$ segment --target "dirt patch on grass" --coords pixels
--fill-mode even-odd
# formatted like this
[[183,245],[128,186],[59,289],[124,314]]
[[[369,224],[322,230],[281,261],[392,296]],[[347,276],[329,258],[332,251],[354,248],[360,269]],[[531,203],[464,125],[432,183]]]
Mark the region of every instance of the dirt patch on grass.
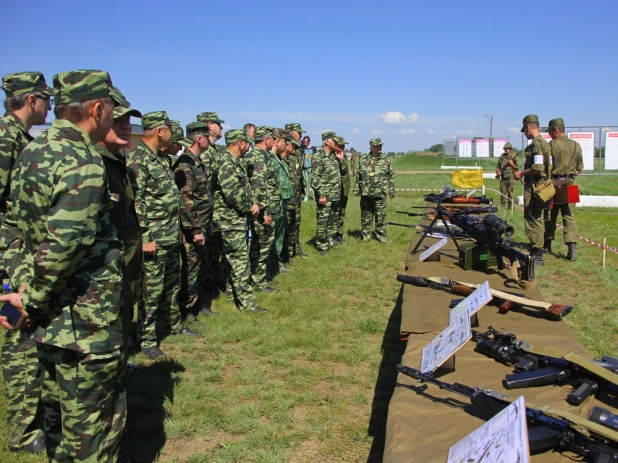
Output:
[[206,439],[192,439],[186,438],[167,441],[164,449],[157,461],[163,463],[173,461],[186,461],[192,455],[197,453],[202,454],[209,453],[214,451],[221,447],[221,442],[235,442],[239,440],[239,437],[224,433],[217,433]]

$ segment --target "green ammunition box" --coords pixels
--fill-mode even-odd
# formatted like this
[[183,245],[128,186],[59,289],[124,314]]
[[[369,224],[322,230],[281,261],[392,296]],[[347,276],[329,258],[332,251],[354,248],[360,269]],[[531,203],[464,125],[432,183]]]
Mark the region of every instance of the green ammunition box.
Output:
[[475,243],[468,243],[466,244],[460,245],[459,258],[459,266],[465,270],[482,270],[494,267],[497,267],[497,258],[489,252],[486,248]]

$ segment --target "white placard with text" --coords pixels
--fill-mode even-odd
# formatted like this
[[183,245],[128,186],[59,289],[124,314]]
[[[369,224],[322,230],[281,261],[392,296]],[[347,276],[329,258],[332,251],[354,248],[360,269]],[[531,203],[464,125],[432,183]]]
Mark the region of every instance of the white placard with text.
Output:
[[476,146],[476,157],[479,158],[488,158],[490,155],[490,146],[489,139],[477,139],[475,140]]
[[570,132],[567,136],[580,144],[582,151],[583,163],[584,165],[583,170],[594,170],[594,162],[595,142],[594,137],[596,132]]
[[618,132],[614,131],[615,132],[605,132],[605,161],[604,168],[607,170],[618,170]]
[[507,139],[498,139],[494,138],[493,141],[493,156],[495,157],[499,157],[504,151],[504,146],[507,142]]
[[449,325],[455,322],[464,312],[468,311],[470,317],[492,300],[493,297],[490,291],[490,286],[488,280],[482,284],[472,293],[450,311],[449,316]]
[[447,238],[442,238],[442,239],[433,245],[425,251],[419,256],[419,261],[422,262],[441,248],[446,245],[448,241]]
[[471,338],[470,316],[466,311],[453,323],[443,330],[438,336],[428,343],[423,350],[422,354],[421,369],[421,373],[431,373],[455,354],[456,351]]
[[458,140],[458,153],[457,153],[459,157],[472,157],[472,140],[470,139],[462,139]]

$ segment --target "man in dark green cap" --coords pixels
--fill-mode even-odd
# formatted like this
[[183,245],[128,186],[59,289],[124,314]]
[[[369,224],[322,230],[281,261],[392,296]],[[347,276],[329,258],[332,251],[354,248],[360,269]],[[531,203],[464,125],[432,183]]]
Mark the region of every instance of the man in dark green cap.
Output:
[[518,169],[518,161],[517,156],[512,154],[512,147],[511,143],[507,143],[503,147],[504,151],[498,160],[496,172],[496,176],[500,179],[500,194],[501,192],[500,203],[501,207],[507,206],[511,209],[515,182],[514,172]]
[[[310,178],[310,162],[308,169],[305,169],[306,164],[305,151],[301,141],[301,136],[304,131],[299,123],[290,123],[285,125],[285,129],[292,136],[294,143],[294,150],[290,155],[287,160],[290,167],[290,177],[293,183],[294,188],[300,192],[307,201],[308,178]],[[289,232],[294,234],[293,252],[289,257],[299,256],[303,258],[309,257],[302,251],[300,233],[302,218],[302,201],[295,201],[294,224],[294,230]]]
[[128,104],[114,88],[107,72],[92,70],[79,70],[56,74],[53,79],[56,118],[49,129],[32,141],[17,158],[12,175],[9,216],[6,220],[17,225],[23,245],[19,249],[19,260],[28,262],[28,267],[8,266],[12,289],[20,288],[21,292],[2,295],[0,301],[7,301],[27,314],[26,325],[33,329],[43,373],[41,399],[44,407],[46,448],[49,461],[116,461],[126,412],[121,376],[125,364],[122,346],[124,337],[121,312],[122,282],[122,248],[112,216],[113,199],[108,188],[104,162],[93,145],[105,139],[112,125],[114,106]]
[[[42,428],[42,406],[40,402],[41,376],[36,343],[33,338],[33,329],[23,328],[16,330],[5,330],[2,351],[3,376],[7,400],[7,438],[9,450],[36,453],[45,450],[45,444]],[[8,199],[10,194],[10,174],[17,157],[32,139],[29,133],[31,126],[44,124],[47,114],[51,107],[51,97],[53,90],[47,86],[43,75],[39,72],[22,72],[3,76],[2,87],[6,95],[4,106],[6,111],[5,116],[0,119],[0,222],[5,226]],[[11,242],[11,236],[7,233],[6,242],[0,238],[0,252],[4,252],[11,243],[17,249],[21,246],[21,241]],[[14,222],[6,231],[12,230],[15,240],[19,235],[19,230]],[[3,269],[0,273],[4,284],[9,280]],[[2,270],[4,265],[0,263]]]
[[548,206],[539,202],[533,195],[533,186],[548,178],[551,171],[549,148],[547,143],[540,133],[538,115],[531,114],[524,117],[521,131],[531,143],[524,150],[525,157],[523,170],[515,171],[514,175],[517,180],[524,179],[524,220],[526,233],[530,243],[530,251],[535,260],[535,265],[544,265],[543,255],[544,233],[544,226],[542,218],[542,210]]
[[[582,147],[575,141],[566,136],[563,118],[556,118],[549,122],[548,130],[552,139],[549,143],[550,154],[553,162],[552,179],[567,179],[569,185],[574,185],[576,177],[583,169]],[[575,218],[575,204],[567,203],[561,204],[553,204],[549,219],[545,223],[544,248],[551,253],[551,245],[555,235],[558,213],[562,214],[564,241],[568,248],[566,259],[572,261],[576,261],[576,248],[577,232]]]
[[345,155],[345,144],[347,144],[343,138],[343,137],[338,136],[334,138],[336,145],[344,154],[343,158],[339,159],[341,178],[341,192],[340,197],[337,230],[335,237],[336,242],[340,244],[344,243],[344,230],[345,216],[350,190],[350,177],[348,160]]
[[296,256],[307,257],[300,247],[300,240],[299,236],[300,230],[297,221],[297,213],[300,214],[300,209],[299,205],[303,200],[303,176],[302,165],[299,169],[296,160],[297,158],[293,156],[294,152],[302,145],[293,138],[286,146],[283,157],[287,164],[289,177],[293,190],[293,197],[287,201],[286,214],[286,218],[287,226],[283,252],[285,257],[284,261],[288,261]]
[[258,313],[268,311],[258,306],[251,283],[251,275],[249,255],[247,241],[248,221],[255,219],[259,213],[259,206],[254,203],[250,185],[244,165],[240,160],[247,152],[254,141],[243,130],[235,129],[226,132],[225,137],[227,149],[222,153],[213,190],[214,204],[213,218],[215,225],[222,233],[226,259],[229,265],[228,283],[231,287],[231,291],[235,304],[240,311],[248,311]]
[[142,120],[144,135],[139,145],[129,153],[127,159],[133,182],[136,186],[136,209],[140,225],[144,263],[146,297],[143,304],[138,307],[138,340],[144,354],[152,359],[166,355],[159,347],[160,340],[165,333],[197,336],[198,334],[182,326],[177,297],[180,286],[181,265],[179,221],[179,193],[167,155],[162,152],[171,144],[172,126],[166,111],[155,111],[143,115]]
[[360,197],[362,236],[362,241],[369,241],[372,237],[375,219],[375,238],[382,244],[386,244],[386,211],[387,195],[392,199],[395,195],[395,176],[391,160],[382,153],[382,140],[378,138],[372,138],[369,143],[371,152],[367,155],[360,156],[354,191],[355,195]]

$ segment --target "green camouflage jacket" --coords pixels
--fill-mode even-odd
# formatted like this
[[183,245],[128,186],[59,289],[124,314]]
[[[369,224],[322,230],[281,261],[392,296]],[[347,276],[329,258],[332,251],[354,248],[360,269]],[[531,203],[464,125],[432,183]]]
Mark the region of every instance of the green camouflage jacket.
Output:
[[255,146],[243,159],[247,170],[247,174],[249,178],[254,202],[260,207],[260,212],[264,215],[269,215],[277,211],[272,208],[273,195],[276,196],[278,188],[277,178],[277,174],[272,166],[269,153],[259,147]]
[[300,187],[299,194],[304,195],[306,187],[304,183],[304,178],[302,174],[305,154],[303,148],[296,148],[293,153],[289,155],[288,159],[289,163],[293,168],[296,172],[300,179]]
[[322,197],[326,197],[327,201],[339,201],[341,192],[341,165],[333,152],[327,153],[322,147],[314,155],[312,161],[312,172],[311,185],[315,194],[316,200]]
[[179,192],[175,182],[174,175],[169,167],[169,161],[166,155],[158,156],[143,141],[127,155],[127,163],[133,182],[136,186],[136,210],[142,235],[143,244],[155,241],[161,245],[171,245],[179,243]]
[[301,195],[304,194],[302,168],[302,164],[298,164],[296,156],[291,155],[284,161],[287,163],[289,178],[291,185],[293,189],[293,197],[287,200],[287,205],[295,207],[301,200]]
[[509,165],[509,160],[513,161],[514,165],[518,168],[518,162],[517,155],[513,154],[508,154],[505,152],[498,158],[497,169],[502,170],[502,179],[506,180],[509,179],[514,178],[514,169]]
[[17,157],[32,139],[26,127],[19,117],[11,112],[7,112],[4,117],[0,118],[0,213],[6,212],[6,201],[9,196],[10,190],[10,177],[13,166]]
[[344,154],[344,159],[339,161],[340,165],[341,179],[342,184],[341,191],[341,197],[345,197],[349,196],[351,182],[350,184],[350,174],[348,161]]
[[248,225],[248,218],[253,201],[251,189],[246,172],[240,159],[233,156],[227,149],[222,155],[219,162],[216,182],[213,191],[214,205],[213,220],[218,229],[222,231],[230,230],[241,231],[246,230]]
[[552,140],[549,143],[550,153],[553,165],[552,175],[575,175],[583,170],[583,163],[582,150],[580,144],[565,135]]
[[31,142],[18,158],[14,168],[11,197],[14,206],[10,211],[22,233],[24,259],[30,262],[28,285],[23,294],[23,302],[28,312],[42,321],[34,336],[37,342],[84,353],[119,352],[123,339],[120,312],[122,284],[122,247],[112,217],[113,198],[107,185],[104,163],[85,131],[65,120],[56,119],[48,130]]
[[354,189],[354,194],[361,196],[379,198],[386,197],[387,193],[391,197],[395,195],[395,175],[391,160],[383,154],[375,157],[370,154],[359,156],[359,162]]
[[208,234],[211,228],[213,209],[213,200],[210,185],[210,173],[200,157],[187,148],[178,159],[173,167],[176,184],[180,192],[180,223],[181,229],[188,242],[193,242],[193,236],[199,234]]
[[551,170],[549,146],[545,139],[539,134],[532,141],[524,150],[525,159],[524,162],[524,170],[532,168],[543,173],[541,175],[533,176],[525,176],[525,185],[530,186],[540,181],[542,177],[546,177],[546,171],[551,174]]
[[280,201],[286,201],[294,197],[294,193],[292,185],[290,179],[288,171],[288,165],[283,158],[279,157],[272,152],[271,153],[271,162],[275,171],[276,171],[278,180],[279,187],[279,191],[278,193]]

